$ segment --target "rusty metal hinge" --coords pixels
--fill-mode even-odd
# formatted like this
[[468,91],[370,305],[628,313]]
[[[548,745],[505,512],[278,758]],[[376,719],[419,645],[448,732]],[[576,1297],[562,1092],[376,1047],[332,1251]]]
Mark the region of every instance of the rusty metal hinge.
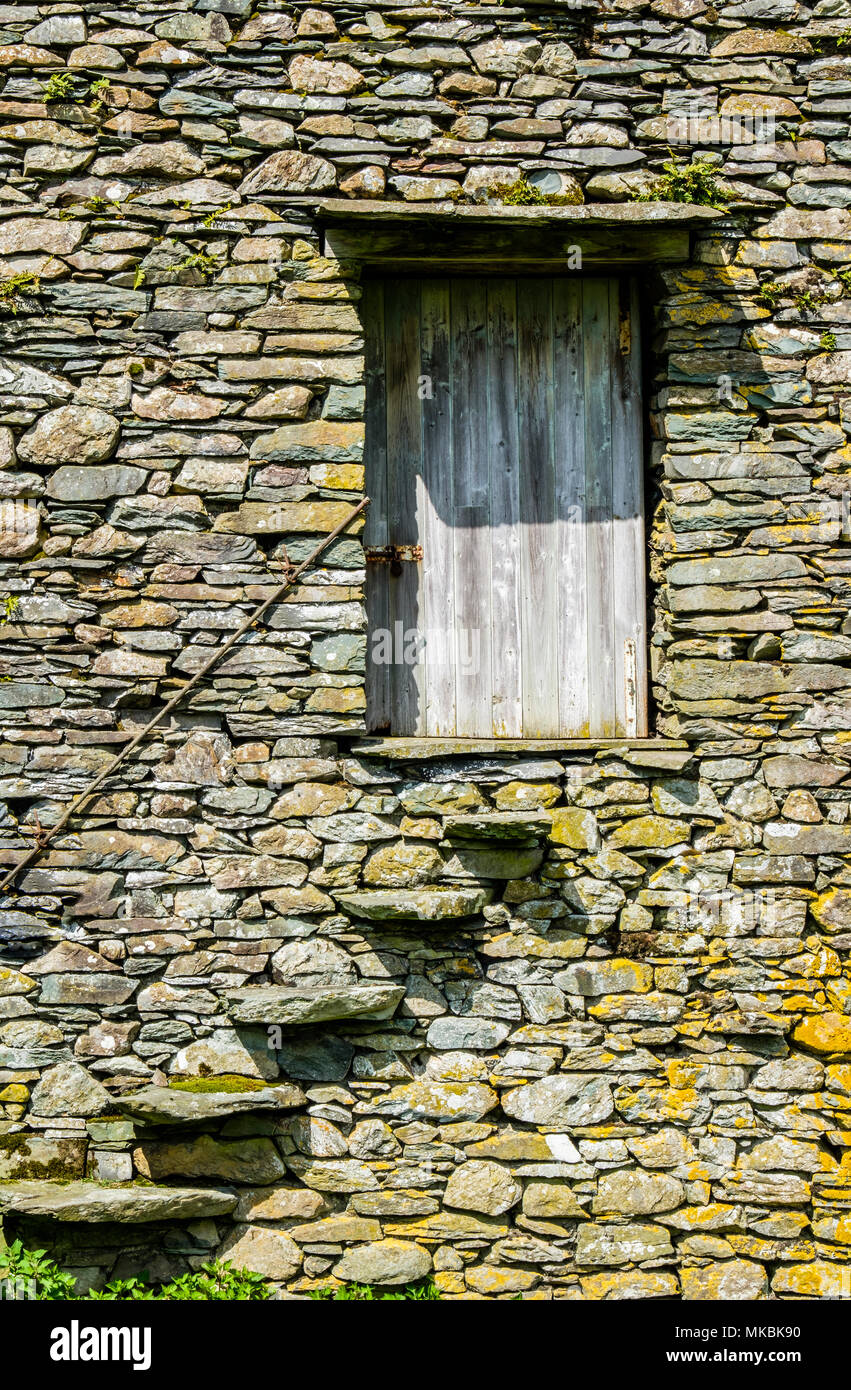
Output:
[[629,737],[637,736],[638,720],[638,689],[637,646],[635,640],[628,637],[624,642],[624,656],[625,734]]
[[364,546],[366,562],[377,564],[389,564],[391,573],[395,576],[400,575],[402,571],[401,567],[403,562],[416,563],[422,560],[423,556],[422,546],[410,544],[374,546]]

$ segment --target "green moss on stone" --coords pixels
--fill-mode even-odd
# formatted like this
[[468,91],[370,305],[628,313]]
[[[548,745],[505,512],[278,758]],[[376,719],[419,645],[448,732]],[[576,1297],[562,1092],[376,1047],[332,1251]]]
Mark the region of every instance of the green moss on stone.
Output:
[[255,1078],[250,1078],[232,1074],[223,1074],[218,1076],[186,1078],[169,1082],[171,1089],[195,1093],[225,1092],[230,1093],[248,1092],[266,1089],[268,1082]]

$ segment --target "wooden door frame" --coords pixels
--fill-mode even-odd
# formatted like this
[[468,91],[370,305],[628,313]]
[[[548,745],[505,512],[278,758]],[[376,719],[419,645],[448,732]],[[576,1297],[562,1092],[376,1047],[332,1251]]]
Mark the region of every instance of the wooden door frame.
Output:
[[[403,202],[331,199],[320,202],[315,210],[323,232],[323,255],[356,265],[368,274],[449,275],[585,274],[621,276],[651,266],[691,263],[691,233],[724,215],[717,210],[700,206],[658,202],[585,205],[573,207],[520,207],[438,204],[414,206]],[[648,733],[634,738],[512,739],[359,736],[355,746],[375,756],[435,757],[488,751],[549,751],[605,747],[678,748],[686,746],[682,740],[654,737],[648,712]],[[643,472],[646,478],[646,444],[649,437],[645,395],[642,391],[642,418],[644,430]],[[570,268],[570,256],[579,248],[582,270]],[[647,670],[646,692],[649,705],[651,675]],[[649,645],[651,625],[648,620],[645,636]]]

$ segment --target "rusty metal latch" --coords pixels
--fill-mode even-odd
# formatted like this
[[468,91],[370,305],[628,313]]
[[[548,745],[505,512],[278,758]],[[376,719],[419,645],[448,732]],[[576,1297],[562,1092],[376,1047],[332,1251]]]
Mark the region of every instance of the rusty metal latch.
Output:
[[422,545],[403,544],[401,545],[373,546],[364,547],[366,563],[388,564],[392,575],[398,577],[402,572],[402,562],[416,563],[422,560],[423,556]]

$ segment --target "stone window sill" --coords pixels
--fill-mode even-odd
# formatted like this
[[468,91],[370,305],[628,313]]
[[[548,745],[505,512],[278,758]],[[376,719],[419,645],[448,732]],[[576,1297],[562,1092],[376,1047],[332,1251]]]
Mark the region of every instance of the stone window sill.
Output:
[[466,204],[451,202],[412,203],[401,200],[334,199],[321,199],[315,207],[320,220],[327,222],[363,222],[375,225],[380,222],[425,222],[499,224],[550,223],[569,222],[584,225],[612,226],[625,224],[635,226],[688,224],[695,225],[716,220],[723,215],[719,210],[704,205],[661,201],[559,205]]
[[666,202],[591,204],[552,206],[471,205],[441,202],[415,204],[402,201],[328,199],[319,203],[315,212],[325,228],[324,255],[344,261],[352,261],[383,275],[431,269],[441,274],[514,270],[525,271],[643,267],[651,263],[677,263],[689,259],[689,230],[715,220],[721,215],[715,208]]
[[363,737],[352,741],[352,751],[371,757],[404,760],[437,759],[449,756],[473,756],[524,753],[563,753],[632,750],[653,753],[666,751],[679,752],[688,751],[689,745],[681,739],[627,737],[606,739],[506,739],[469,738]]

